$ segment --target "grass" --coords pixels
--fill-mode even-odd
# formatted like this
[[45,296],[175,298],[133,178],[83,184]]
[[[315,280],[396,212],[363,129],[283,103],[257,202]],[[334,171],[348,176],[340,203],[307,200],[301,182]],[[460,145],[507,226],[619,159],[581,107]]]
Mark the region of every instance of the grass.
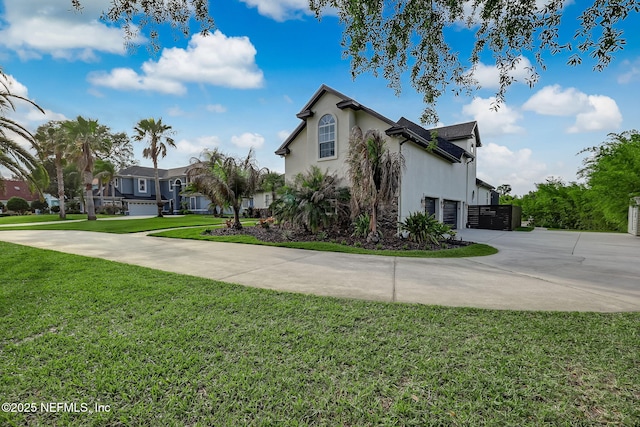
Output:
[[[29,225],[28,230],[76,230],[102,232],[121,234],[172,228],[195,226],[214,225],[223,223],[225,219],[202,215],[185,215],[187,216],[176,217],[168,216],[160,218],[156,217],[152,218],[114,220],[103,221],[61,222],[53,224]],[[25,226],[18,226],[14,227],[1,227],[0,231],[7,230],[25,229]]]
[[[17,215],[2,217],[0,217],[0,225],[9,224],[29,224],[41,222],[64,221],[60,219],[58,214],[44,214],[42,215]],[[67,214],[66,220],[82,220],[87,218],[87,214]],[[98,218],[105,218],[114,217],[116,216],[102,215],[98,215]]]
[[483,256],[495,254],[498,250],[488,245],[482,244],[475,244],[464,247],[444,250],[430,251],[376,250],[372,250],[329,242],[284,242],[280,243],[264,242],[250,235],[243,235],[221,236],[201,235],[206,228],[193,228],[181,230],[172,230],[153,233],[152,236],[186,239],[214,241],[219,242],[251,244],[321,251],[388,256],[405,257],[436,258],[449,258]]
[[511,426],[636,425],[640,424],[639,313],[604,314],[500,311],[358,301],[273,292],[0,242],[2,282],[0,289],[0,392],[3,402],[30,403],[63,402],[109,405],[110,411],[97,413],[0,413],[1,425],[167,425],[332,426],[341,425],[453,426],[482,425]]

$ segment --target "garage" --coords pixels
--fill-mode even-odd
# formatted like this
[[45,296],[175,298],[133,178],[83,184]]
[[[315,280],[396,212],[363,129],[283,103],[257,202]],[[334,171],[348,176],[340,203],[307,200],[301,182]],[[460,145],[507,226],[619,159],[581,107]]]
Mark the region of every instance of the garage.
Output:
[[127,211],[128,215],[133,216],[140,216],[157,215],[157,206],[155,201],[150,201],[138,200],[136,201],[127,201],[128,208]]
[[443,200],[443,223],[447,224],[452,226],[452,228],[457,228],[458,220],[458,202],[449,200]]

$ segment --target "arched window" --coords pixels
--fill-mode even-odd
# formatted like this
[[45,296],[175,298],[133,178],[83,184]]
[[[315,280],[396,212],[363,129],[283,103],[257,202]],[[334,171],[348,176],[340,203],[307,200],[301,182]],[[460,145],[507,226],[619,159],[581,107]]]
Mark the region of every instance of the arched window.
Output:
[[319,121],[318,128],[319,156],[319,158],[326,158],[335,156],[336,129],[335,124],[335,120],[332,115],[328,114],[321,117]]

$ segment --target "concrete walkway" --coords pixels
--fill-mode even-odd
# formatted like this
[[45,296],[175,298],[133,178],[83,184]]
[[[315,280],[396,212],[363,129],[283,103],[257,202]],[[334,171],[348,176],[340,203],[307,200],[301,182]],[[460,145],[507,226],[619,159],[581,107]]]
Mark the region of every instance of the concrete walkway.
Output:
[[466,240],[485,242],[500,249],[500,254],[487,257],[455,259],[420,259],[357,255],[235,244],[156,238],[141,233],[125,235],[72,231],[2,230],[0,240],[31,246],[94,257],[262,288],[360,299],[501,309],[614,312],[619,311],[640,311],[640,239],[629,235],[605,233],[579,233],[538,230],[530,233],[477,230],[461,230],[459,236]]

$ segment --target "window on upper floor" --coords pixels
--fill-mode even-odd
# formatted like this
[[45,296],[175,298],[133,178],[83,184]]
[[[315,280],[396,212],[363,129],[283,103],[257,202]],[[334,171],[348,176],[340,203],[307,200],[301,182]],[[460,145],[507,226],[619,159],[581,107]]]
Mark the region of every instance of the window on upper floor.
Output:
[[335,157],[336,135],[336,123],[334,117],[328,114],[321,117],[318,124],[318,132],[319,154],[319,159],[326,158]]
[[113,182],[114,182],[114,188],[119,188],[118,178],[115,178]]
[[141,193],[146,193],[147,191],[147,180],[142,178],[139,178],[138,181],[138,191]]

